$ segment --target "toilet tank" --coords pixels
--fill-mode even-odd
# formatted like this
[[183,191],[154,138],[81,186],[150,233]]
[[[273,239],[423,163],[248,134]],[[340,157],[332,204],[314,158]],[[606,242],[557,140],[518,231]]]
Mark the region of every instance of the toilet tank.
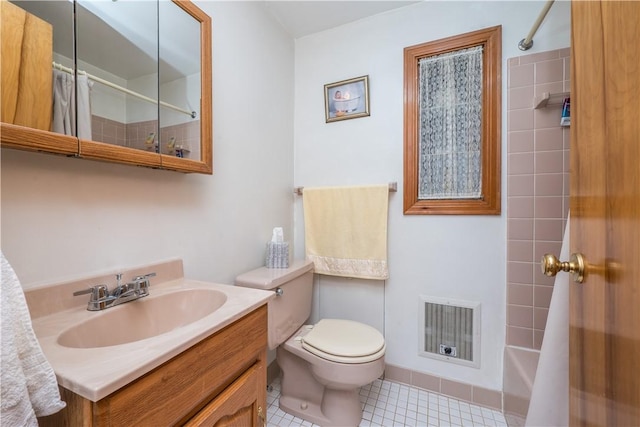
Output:
[[284,342],[304,324],[310,315],[311,311],[313,280],[313,261],[299,260],[292,263],[289,268],[270,268],[262,267],[237,276],[235,282],[236,286],[275,291],[279,288],[278,295],[274,298],[270,299],[268,303],[268,344],[270,349],[274,349]]

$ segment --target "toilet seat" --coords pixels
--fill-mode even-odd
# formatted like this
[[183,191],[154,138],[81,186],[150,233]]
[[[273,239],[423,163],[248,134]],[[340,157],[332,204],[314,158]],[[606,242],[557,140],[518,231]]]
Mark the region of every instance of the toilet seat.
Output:
[[302,347],[311,353],[328,360],[340,363],[364,363],[376,360],[383,356],[385,352],[385,345],[384,338],[380,332],[371,326],[354,321],[339,319],[322,319],[306,334],[302,338]]

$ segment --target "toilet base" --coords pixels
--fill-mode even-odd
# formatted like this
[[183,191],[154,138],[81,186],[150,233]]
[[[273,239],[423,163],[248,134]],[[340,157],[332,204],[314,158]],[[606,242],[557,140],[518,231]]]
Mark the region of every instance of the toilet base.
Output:
[[359,399],[359,389],[353,390],[335,390],[325,389],[321,404],[306,401],[291,396],[281,395],[279,402],[279,408],[290,414],[323,427],[336,426],[352,427],[360,424],[362,417],[362,408]]
[[280,409],[289,414],[321,426],[329,426],[329,420],[325,417],[323,415],[319,405],[301,400],[296,398],[285,396],[280,396],[279,403]]
[[[332,362],[321,358],[303,349],[299,339],[292,338],[277,348],[277,362],[281,370],[281,394],[279,404],[281,410],[321,426],[358,426],[361,422],[363,410],[359,395],[361,386],[369,384],[384,373],[384,358],[382,357],[374,361],[352,365]],[[303,327],[294,337],[306,333]]]

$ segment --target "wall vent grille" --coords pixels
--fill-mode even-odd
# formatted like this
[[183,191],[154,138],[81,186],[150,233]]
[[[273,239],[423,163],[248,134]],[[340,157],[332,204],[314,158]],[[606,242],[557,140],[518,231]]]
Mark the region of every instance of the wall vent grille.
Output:
[[421,296],[420,355],[472,366],[479,366],[479,321],[480,303]]

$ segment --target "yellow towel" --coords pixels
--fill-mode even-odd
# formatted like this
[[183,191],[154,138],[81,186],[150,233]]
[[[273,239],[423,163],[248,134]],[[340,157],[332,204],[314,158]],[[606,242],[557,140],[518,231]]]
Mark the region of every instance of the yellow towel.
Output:
[[388,185],[375,186],[329,187],[304,188],[303,198],[306,258],[314,262],[316,273],[328,275],[383,280],[388,278],[387,249]]

